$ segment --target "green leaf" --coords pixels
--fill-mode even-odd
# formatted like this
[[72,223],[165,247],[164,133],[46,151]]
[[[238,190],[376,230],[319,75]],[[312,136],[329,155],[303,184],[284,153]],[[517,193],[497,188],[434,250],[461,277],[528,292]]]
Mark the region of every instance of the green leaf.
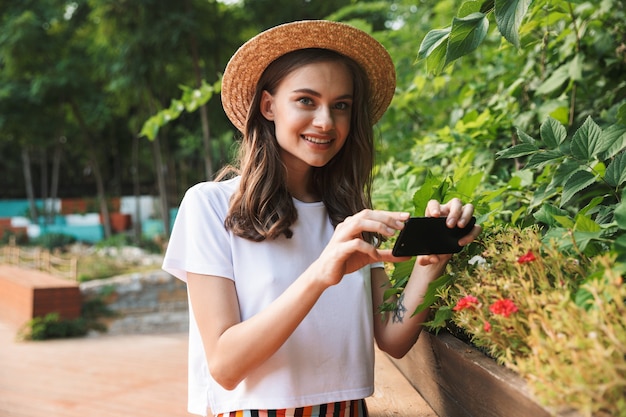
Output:
[[406,281],[410,275],[414,266],[415,258],[412,258],[411,260],[394,264],[394,269],[391,280],[395,283],[393,287],[399,287],[397,286],[403,287]]
[[626,230],[626,202],[622,201],[615,209],[614,213],[615,219],[619,228],[623,230]]
[[601,135],[602,131],[598,125],[593,121],[591,117],[588,117],[583,124],[575,133],[572,139],[571,152],[573,156],[584,161],[590,161],[599,154],[602,150]]
[[536,144],[537,142],[534,138],[529,135],[518,128],[517,129],[517,135],[523,144],[524,143]]
[[461,18],[454,18],[448,42],[444,66],[445,66],[457,59],[474,51],[483,41],[487,35],[489,24],[488,20],[483,13],[477,12]]
[[434,316],[433,320],[429,321],[430,322],[425,323],[432,332],[432,330],[437,331],[446,328],[447,322],[451,319],[453,315],[453,311],[451,307],[447,306],[443,306],[438,308]]
[[527,143],[523,143],[521,144],[515,145],[507,149],[500,151],[496,153],[498,159],[507,159],[516,158],[533,154],[539,151],[539,148],[533,144]]
[[561,186],[576,172],[582,170],[582,168],[580,164],[574,161],[565,161],[560,163],[556,169],[552,179],[552,184],[555,186]]
[[563,188],[560,205],[562,207],[570,201],[576,194],[594,183],[596,180],[595,176],[591,173],[587,171],[582,170],[578,171],[571,176],[564,185]]
[[474,1],[467,1],[462,4],[457,13],[457,17],[464,17],[473,13],[477,12],[481,12],[482,2],[480,1],[476,1],[472,0]]
[[570,63],[569,68],[569,78],[574,81],[579,81],[583,79],[582,75],[584,63],[584,59],[582,54],[576,54]]
[[605,177],[604,177],[608,184],[613,187],[618,187],[622,185],[626,180],[626,153],[621,153],[609,164],[606,170]]
[[624,258],[626,254],[626,235],[620,235],[613,243],[613,250],[620,255],[618,259],[619,259],[623,262],[624,262]]
[[480,171],[472,175],[466,175],[456,182],[455,187],[456,191],[467,199],[471,199],[476,190],[481,183],[484,175],[482,171]]
[[617,122],[622,125],[626,126],[626,102],[619,107],[617,114]]
[[606,160],[614,156],[618,153],[626,148],[626,125],[615,124],[608,127],[602,131],[600,142],[602,150],[601,154],[601,158]]
[[567,215],[563,216],[559,215],[553,215],[554,218],[558,224],[567,229],[573,229],[575,225],[575,223],[573,219]]
[[555,150],[550,150],[538,152],[532,155],[529,159],[526,165],[526,169],[537,168],[542,168],[547,164],[555,161],[562,158],[564,156],[559,149],[553,149]]
[[541,125],[540,130],[540,134],[543,141],[549,148],[557,148],[560,144],[564,142],[567,137],[567,132],[565,128],[561,123],[554,119],[549,116]]
[[425,37],[420,45],[418,53],[418,59],[422,59],[426,58],[432,54],[434,50],[443,44],[445,50],[446,45],[451,29],[450,27],[443,29],[438,29],[429,31]]
[[453,280],[453,276],[446,274],[433,281],[430,282],[428,286],[422,302],[415,310],[414,315],[426,310],[433,304],[434,304],[437,298],[438,289],[450,284]]
[[522,21],[527,12],[531,0],[495,0],[495,17],[497,26],[501,34],[518,49],[520,45],[519,38],[519,29]]
[[578,215],[586,215],[593,209],[599,205],[605,200],[605,196],[597,196],[592,199],[589,203],[578,212]]
[[554,71],[552,72],[551,76],[542,83],[536,90],[536,94],[542,95],[546,95],[551,93],[556,90],[563,85],[564,82],[568,80],[569,76],[569,71],[568,66],[563,65],[559,67]]
[[598,232],[602,231],[601,226],[588,216],[579,214],[576,215],[575,221],[576,219],[574,230],[582,232]]
[[416,215],[420,216],[424,215],[428,200],[435,199],[442,202],[445,197],[446,193],[450,185],[448,179],[444,179],[435,176],[429,171],[426,176],[423,185],[417,189],[413,196],[413,203]]
[[562,216],[567,217],[568,213],[567,211],[554,206],[548,204],[544,204],[533,216],[536,220],[547,225],[552,226],[556,224],[555,220],[557,216]]

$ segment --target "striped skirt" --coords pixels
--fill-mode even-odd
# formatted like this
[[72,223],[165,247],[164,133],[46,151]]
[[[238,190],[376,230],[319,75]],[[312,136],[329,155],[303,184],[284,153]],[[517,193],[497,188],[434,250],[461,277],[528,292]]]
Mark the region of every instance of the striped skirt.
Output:
[[318,405],[290,409],[272,410],[244,410],[228,412],[215,415],[214,417],[368,417],[367,407],[364,399]]

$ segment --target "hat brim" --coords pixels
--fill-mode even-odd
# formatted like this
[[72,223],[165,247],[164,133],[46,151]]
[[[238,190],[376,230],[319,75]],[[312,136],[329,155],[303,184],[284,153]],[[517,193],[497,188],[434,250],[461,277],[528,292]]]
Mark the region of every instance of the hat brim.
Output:
[[242,45],[233,56],[228,63],[223,76],[221,94],[224,111],[236,128],[241,132],[245,131],[246,118],[260,77],[269,64],[284,54],[300,49],[317,48],[333,50],[352,59],[360,65],[367,75],[370,87],[369,106],[373,125],[382,117],[391,101],[395,90],[396,80],[395,69],[390,55],[380,43],[366,32],[344,23],[328,21],[310,20],[288,23],[271,28],[259,34]]

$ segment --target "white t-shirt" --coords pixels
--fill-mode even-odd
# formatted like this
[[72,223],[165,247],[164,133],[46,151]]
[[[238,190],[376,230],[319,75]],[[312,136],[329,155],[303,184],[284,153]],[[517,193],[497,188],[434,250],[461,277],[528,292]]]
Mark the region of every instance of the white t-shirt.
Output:
[[[363,398],[373,394],[374,358],[370,268],[378,265],[372,265],[347,276],[337,285],[327,289],[301,324],[278,351],[231,391],[225,390],[213,380],[209,372],[198,327],[192,311],[190,315],[189,376],[189,412],[206,416],[209,404],[214,414],[243,409],[283,409]],[[293,236],[290,240],[283,236],[273,241],[255,242],[235,236],[223,226],[231,195],[239,186],[239,177],[223,182],[208,182],[197,184],[188,190],[179,209],[163,264],[164,270],[185,281],[186,271],[228,278],[235,282],[242,320],[248,319],[268,306],[318,257],[330,239],[334,231],[323,203],[304,203],[294,199],[299,218],[292,227]]]

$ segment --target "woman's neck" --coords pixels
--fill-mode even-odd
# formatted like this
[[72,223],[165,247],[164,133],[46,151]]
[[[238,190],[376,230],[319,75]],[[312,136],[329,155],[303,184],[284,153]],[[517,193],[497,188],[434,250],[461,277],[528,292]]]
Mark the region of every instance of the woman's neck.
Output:
[[288,171],[286,181],[287,188],[293,198],[303,202],[315,202],[320,201],[320,195],[313,187],[311,182],[312,170],[310,169],[303,172]]

